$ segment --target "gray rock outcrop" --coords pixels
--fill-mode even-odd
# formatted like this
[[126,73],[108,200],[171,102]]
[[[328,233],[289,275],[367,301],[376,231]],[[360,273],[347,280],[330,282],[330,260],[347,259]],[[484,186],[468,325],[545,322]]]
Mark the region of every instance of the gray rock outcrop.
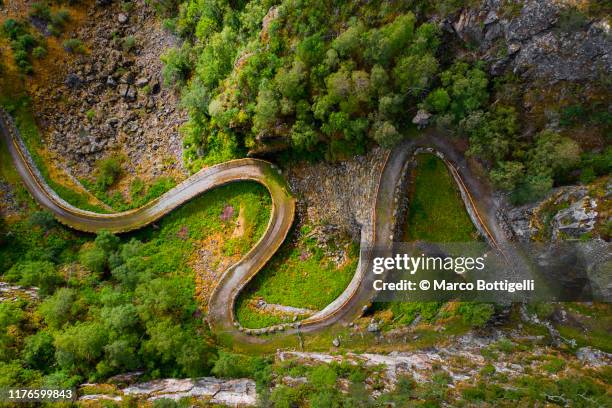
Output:
[[[135,384],[117,391],[113,394],[94,394],[81,396],[80,401],[99,401],[106,400],[121,401],[127,396],[140,400],[153,401],[161,399],[169,399],[177,401],[183,398],[195,398],[211,404],[238,407],[254,406],[257,401],[256,386],[254,381],[249,379],[220,379],[212,377],[204,377],[193,379],[164,379]],[[83,388],[92,385],[86,384]]]
[[612,60],[609,53],[612,48],[612,38],[609,24],[605,19],[597,20],[590,19],[573,8],[572,2],[555,0],[528,0],[524,2],[508,2],[500,0],[485,0],[480,6],[464,9],[456,19],[443,23],[448,30],[455,32],[461,40],[476,48],[480,57],[491,63],[492,74],[499,74],[507,68],[524,77],[531,79],[545,79],[553,82],[565,80],[574,81],[593,80],[612,73]]

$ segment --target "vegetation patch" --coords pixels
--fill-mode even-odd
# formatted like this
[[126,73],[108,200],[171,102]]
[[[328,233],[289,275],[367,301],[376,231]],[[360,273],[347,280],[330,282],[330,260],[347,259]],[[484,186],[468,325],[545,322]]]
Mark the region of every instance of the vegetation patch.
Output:
[[[434,243],[471,242],[480,238],[468,215],[454,180],[449,173],[443,161],[433,154],[418,154],[416,158],[416,167],[412,170],[409,194],[409,208],[404,233],[404,241],[409,242],[420,240]],[[381,319],[385,329],[389,329],[412,323],[418,317],[421,322],[429,324],[444,322],[445,326],[456,326],[458,332],[464,332],[471,327],[484,325],[495,311],[492,304],[444,302],[414,302],[398,302],[376,303],[374,309],[375,316]],[[458,321],[455,325],[450,324],[449,319]],[[390,315],[385,311],[392,311]]]
[[136,369],[146,369],[145,378],[200,376],[210,374],[217,358],[217,352],[207,330],[196,296],[194,273],[188,262],[190,254],[199,249],[200,240],[217,232],[229,237],[235,228],[238,213],[228,216],[223,212],[227,206],[248,208],[246,225],[242,234],[227,241],[227,248],[240,257],[257,241],[267,226],[271,203],[267,190],[257,183],[242,182],[215,189],[195,199],[158,221],[156,225],[119,237],[103,231],[95,237],[74,232],[55,222],[50,214],[34,212],[26,219],[9,224],[0,223],[0,273],[5,280],[40,287],[41,301],[30,300],[2,303],[0,309],[0,385],[5,386],[24,386],[73,387],[84,382],[97,380]]
[[409,206],[404,238],[406,242],[421,240],[432,242],[470,242],[478,238],[477,232],[467,213],[454,180],[450,175],[443,161],[433,154],[421,154],[416,156],[417,165],[412,175],[413,180],[412,189],[409,199]]
[[[253,307],[254,300],[263,299],[268,303],[314,310],[321,310],[341,294],[348,284],[355,272],[358,258],[358,246],[350,241],[330,242],[323,246],[311,235],[312,227],[307,225],[293,232],[265,268],[256,275],[239,297],[236,306],[236,316],[242,325],[253,328],[264,327],[285,321],[291,321],[293,316],[264,313]],[[338,262],[332,258],[332,253],[338,253],[338,248],[346,255]]]

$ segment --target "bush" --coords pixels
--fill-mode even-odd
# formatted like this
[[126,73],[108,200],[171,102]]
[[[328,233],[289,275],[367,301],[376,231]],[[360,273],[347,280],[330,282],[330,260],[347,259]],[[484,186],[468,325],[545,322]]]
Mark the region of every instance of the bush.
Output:
[[51,10],[47,3],[41,2],[36,2],[32,4],[29,16],[41,19],[45,21],[50,21],[51,17]]
[[29,216],[28,222],[30,226],[42,228],[44,231],[48,231],[58,225],[54,217],[50,212],[46,211],[36,211]]
[[58,329],[71,322],[77,317],[80,311],[80,306],[77,301],[77,293],[75,289],[69,288],[59,288],[53,295],[42,302],[38,309],[46,324],[53,329]]
[[47,54],[47,50],[45,47],[41,46],[37,46],[32,50],[32,54],[34,58],[40,59],[44,58]]
[[160,16],[172,16],[176,15],[178,11],[178,7],[180,3],[180,0],[146,0],[147,4],[151,5]]
[[163,79],[165,84],[172,85],[176,84],[181,85],[185,82],[191,73],[192,65],[190,54],[191,50],[187,42],[180,48],[172,48],[162,55],[161,59],[164,64],[162,72]]
[[125,52],[129,52],[136,48],[136,41],[135,37],[130,35],[124,38],[122,47]]
[[105,252],[99,248],[96,247],[81,251],[79,258],[79,262],[88,269],[93,272],[100,274],[104,272],[107,265],[107,256]]
[[100,191],[105,191],[115,183],[117,179],[120,175],[122,170],[121,168],[120,161],[118,157],[110,157],[100,160],[97,164],[97,172],[95,184],[96,188]]
[[22,354],[23,359],[28,367],[30,368],[47,372],[51,371],[54,361],[55,348],[53,344],[54,338],[46,331],[40,331],[34,335],[27,338],[25,344]]
[[84,45],[81,40],[73,38],[72,39],[68,39],[63,42],[63,48],[68,52],[78,54],[84,54],[86,53],[86,49]]
[[482,326],[488,322],[493,315],[495,310],[493,305],[488,303],[474,303],[464,302],[460,304],[458,309],[458,313],[461,314],[464,322],[474,327]]
[[498,166],[491,171],[490,176],[491,180],[496,187],[509,191],[514,190],[518,184],[524,177],[524,171],[525,167],[522,163],[513,161],[507,161],[498,163]]
[[224,351],[220,351],[219,356],[212,369],[211,373],[217,377],[224,378],[236,378],[253,377],[254,371],[252,365],[252,358],[245,356],[231,353]]

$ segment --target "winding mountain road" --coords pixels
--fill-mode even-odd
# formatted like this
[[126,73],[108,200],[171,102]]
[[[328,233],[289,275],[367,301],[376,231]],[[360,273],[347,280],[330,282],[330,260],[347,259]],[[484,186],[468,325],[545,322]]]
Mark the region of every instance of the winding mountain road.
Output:
[[81,210],[68,203],[51,190],[34,164],[11,117],[0,108],[0,131],[20,176],[27,189],[38,203],[53,214],[60,222],[79,231],[96,232],[103,230],[120,233],[139,229],[153,222],[189,200],[208,190],[233,182],[248,180],[258,182],[267,188],[272,198],[272,212],[266,231],[252,249],[239,261],[226,271],[211,296],[209,303],[208,322],[214,334],[234,344],[264,344],[298,334],[316,331],[337,324],[344,325],[360,316],[373,299],[372,281],[381,277],[370,273],[374,249],[378,257],[392,250],[397,190],[405,165],[418,148],[427,148],[443,157],[460,189],[463,200],[473,221],[492,247],[498,250],[506,244],[507,238],[496,222],[496,213],[499,203],[492,200],[486,182],[472,175],[463,157],[446,140],[426,136],[405,141],[388,153],[381,173],[371,216],[371,224],[362,227],[360,257],[354,277],[343,293],[327,307],[306,319],[299,322],[282,324],[262,329],[247,329],[240,326],[234,316],[234,306],[239,293],[263,267],[280,247],[292,225],[295,214],[295,201],[279,170],[271,163],[256,159],[238,159],[201,170],[158,198],[137,209],[118,213],[102,214]]

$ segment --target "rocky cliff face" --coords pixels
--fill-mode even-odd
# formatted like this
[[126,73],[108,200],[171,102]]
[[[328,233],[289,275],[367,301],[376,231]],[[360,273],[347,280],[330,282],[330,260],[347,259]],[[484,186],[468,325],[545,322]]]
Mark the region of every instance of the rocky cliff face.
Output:
[[83,41],[88,49],[86,54],[68,58],[48,84],[41,86],[33,92],[34,110],[51,151],[55,153],[61,167],[66,167],[77,177],[90,176],[96,161],[110,154],[121,154],[127,157],[124,166],[130,172],[146,177],[172,174],[180,177],[184,172],[182,164],[182,146],[178,128],[187,117],[178,107],[179,98],[174,90],[163,86],[161,76],[162,66],[160,55],[177,41],[171,34],[163,30],[152,9],[142,1],[129,2],[131,8],[123,8],[120,2],[102,5],[90,3],[84,23],[74,32],[67,34]]
[[465,9],[455,20],[446,21],[446,28],[457,34],[460,39],[467,43],[485,60],[491,63],[492,74],[500,74],[506,69],[531,80],[542,79],[553,82],[595,80],[611,73],[612,69],[610,25],[606,19],[590,19],[571,8],[575,2],[560,0],[531,0],[520,2],[497,0],[485,0],[481,7]]
[[571,186],[559,188],[551,192],[546,198],[541,201],[510,209],[506,217],[516,238],[520,241],[527,242],[533,240],[556,241],[567,239],[577,239],[586,234],[591,234],[597,225],[604,224],[608,217],[606,213],[601,211],[610,196],[612,186],[608,185],[606,192],[598,195],[593,190],[585,186]]

